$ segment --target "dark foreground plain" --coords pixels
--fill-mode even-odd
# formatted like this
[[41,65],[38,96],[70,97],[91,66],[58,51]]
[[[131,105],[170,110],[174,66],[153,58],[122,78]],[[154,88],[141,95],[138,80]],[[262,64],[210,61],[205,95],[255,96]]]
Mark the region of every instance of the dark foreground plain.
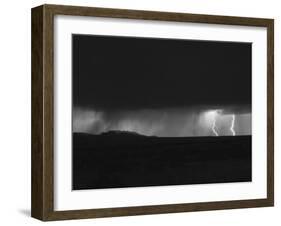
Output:
[[94,135],[79,133],[73,133],[73,181],[72,186],[73,190],[86,189],[111,188],[129,187],[150,186],[195,184],[236,182],[244,182],[251,181],[252,177],[251,165],[251,136],[197,137],[182,137],[177,138],[155,137],[144,136],[132,133],[126,132],[111,131],[100,135]]

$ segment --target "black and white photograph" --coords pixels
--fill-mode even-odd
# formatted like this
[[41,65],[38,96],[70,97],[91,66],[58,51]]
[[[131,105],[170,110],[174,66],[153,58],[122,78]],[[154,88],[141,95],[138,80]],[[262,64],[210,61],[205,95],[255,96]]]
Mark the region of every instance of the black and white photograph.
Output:
[[[236,209],[237,216],[243,214],[243,209],[274,206],[274,106],[274,18],[256,17],[252,14],[232,13],[225,12],[216,16],[214,11],[186,11],[169,7],[162,11],[133,8],[116,8],[45,4],[32,8],[31,13],[31,135],[31,216],[42,221],[48,221],[176,213]],[[251,225],[252,218],[242,220]],[[152,221],[150,217],[145,219],[149,225]],[[194,215],[194,222],[201,218]],[[224,218],[218,215],[218,222]],[[229,222],[229,216],[224,216]]]
[[[274,206],[274,92],[274,19],[227,13],[219,15],[201,13],[180,11],[156,11],[125,8],[57,5],[46,4],[32,8],[31,77],[31,130],[31,217],[45,221],[177,213],[217,210],[238,209],[237,214],[241,214],[242,208],[270,207]],[[194,221],[199,220],[194,214]]]
[[252,73],[252,42],[236,42],[134,37],[72,34],[72,190],[179,185],[236,182],[250,182],[252,178],[252,143],[251,139]]

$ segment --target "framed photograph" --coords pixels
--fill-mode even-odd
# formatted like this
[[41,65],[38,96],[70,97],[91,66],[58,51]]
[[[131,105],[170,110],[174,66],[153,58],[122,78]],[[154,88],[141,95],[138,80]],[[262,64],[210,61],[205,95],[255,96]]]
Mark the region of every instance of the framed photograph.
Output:
[[274,206],[274,97],[273,65],[274,61],[274,20],[269,19],[143,11],[52,5],[43,5],[32,9],[32,216],[43,221],[122,216],[226,209]]

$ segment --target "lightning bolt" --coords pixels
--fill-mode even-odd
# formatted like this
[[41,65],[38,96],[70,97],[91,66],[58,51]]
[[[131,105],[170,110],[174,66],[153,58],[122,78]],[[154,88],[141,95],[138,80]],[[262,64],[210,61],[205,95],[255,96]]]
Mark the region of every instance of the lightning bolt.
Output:
[[218,132],[216,130],[216,115],[214,115],[212,127],[212,130],[215,135],[215,136],[219,136]]
[[235,129],[234,131],[235,121],[235,114],[232,115],[232,120],[230,130],[231,131],[233,136],[237,135],[236,134]]

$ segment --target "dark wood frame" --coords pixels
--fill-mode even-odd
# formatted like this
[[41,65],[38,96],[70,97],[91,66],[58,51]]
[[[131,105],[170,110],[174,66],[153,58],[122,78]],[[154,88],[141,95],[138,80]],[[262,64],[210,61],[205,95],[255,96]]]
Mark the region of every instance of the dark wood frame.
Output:
[[[56,220],[91,218],[135,215],[168,213],[194,211],[227,209],[274,206],[274,19],[268,19],[237,17],[189,14],[131,10],[98,8],[54,5],[43,5],[32,9],[32,190],[31,213],[32,217],[45,221]],[[53,181],[54,175],[53,166],[53,112],[54,108],[53,103],[53,37],[54,15],[64,15],[121,18],[149,20],[170,21],[203,23],[233,25],[267,27],[267,33],[267,132],[267,199],[260,199],[195,203],[186,203],[163,205],[130,207],[93,209],[85,209],[65,211],[54,211],[54,200]]]

